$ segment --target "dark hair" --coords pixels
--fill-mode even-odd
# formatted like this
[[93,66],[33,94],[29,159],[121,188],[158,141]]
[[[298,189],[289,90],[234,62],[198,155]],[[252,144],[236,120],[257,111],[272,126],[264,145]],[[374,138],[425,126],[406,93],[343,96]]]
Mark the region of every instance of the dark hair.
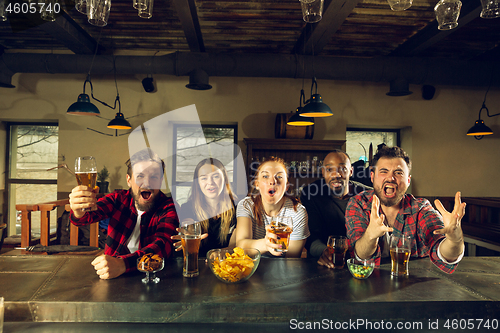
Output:
[[380,158],[390,158],[388,159],[397,158],[402,158],[406,163],[410,173],[412,165],[410,158],[404,150],[399,147],[395,146],[393,147],[389,147],[385,145],[379,145],[376,153],[372,161],[372,166],[375,167],[377,163]]
[[[260,164],[255,174],[254,178],[249,195],[254,204],[253,209],[253,214],[259,226],[264,225],[263,220],[263,210],[265,214],[260,193],[257,189],[256,191],[255,183],[258,178],[263,165],[270,162],[274,162],[278,163],[283,166],[286,172],[286,180],[288,185],[289,174],[288,176],[288,169],[283,159],[277,157],[271,156],[270,158]],[[300,202],[298,198],[289,194],[285,191],[284,195],[285,199],[288,198],[292,201],[294,210],[296,211],[298,203]]]
[[335,153],[340,154],[340,153],[345,155],[349,160],[349,161],[351,160],[349,155],[344,151],[340,149],[334,149],[327,154],[327,155],[331,153]]
[[162,171],[162,175],[163,175],[165,167],[163,160],[159,158],[159,157],[154,151],[149,148],[145,148],[133,154],[125,163],[127,167],[127,173],[131,178],[132,176],[132,171],[133,165],[139,162],[148,161],[153,161],[158,163],[161,167]]

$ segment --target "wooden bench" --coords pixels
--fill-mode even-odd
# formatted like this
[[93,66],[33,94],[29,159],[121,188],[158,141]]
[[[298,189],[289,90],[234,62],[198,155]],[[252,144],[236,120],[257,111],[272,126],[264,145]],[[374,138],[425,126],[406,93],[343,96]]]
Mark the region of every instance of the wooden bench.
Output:
[[[51,202],[35,204],[20,204],[16,205],[16,210],[21,211],[21,247],[26,248],[32,245],[31,232],[31,219],[32,213],[40,211],[41,215],[40,238],[40,244],[44,246],[48,246],[50,242],[50,212],[58,207],[64,207],[66,211],[70,211],[69,199],[64,199]],[[90,226],[90,238],[89,245],[91,246],[98,247],[98,223],[92,223]],[[70,245],[78,245],[78,227],[70,223]]]

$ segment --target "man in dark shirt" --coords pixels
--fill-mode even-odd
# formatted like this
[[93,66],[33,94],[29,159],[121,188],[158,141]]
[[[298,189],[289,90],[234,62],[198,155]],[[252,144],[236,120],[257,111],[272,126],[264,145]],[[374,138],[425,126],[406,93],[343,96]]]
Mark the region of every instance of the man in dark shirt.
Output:
[[301,202],[307,208],[309,228],[311,234],[306,243],[306,248],[308,252],[308,256],[319,258],[318,264],[323,265],[329,268],[333,268],[331,257],[331,253],[327,250],[327,240],[330,235],[346,236],[345,217],[346,206],[349,198],[369,188],[360,183],[354,182],[349,180],[353,172],[349,156],[341,150],[334,150],[326,156],[323,162],[322,172],[323,178],[312,183],[303,189],[301,196]]
[[92,263],[97,273],[101,279],[109,279],[117,277],[124,273],[135,270],[137,259],[148,253],[155,253],[166,259],[172,252],[172,242],[171,237],[179,223],[173,200],[160,191],[164,170],[163,161],[153,152],[149,149],[144,149],[134,154],[127,163],[128,168],[126,177],[129,190],[118,190],[105,196],[97,201],[94,192],[86,186],[78,186],[73,189],[70,198],[71,211],[70,220],[73,224],[80,226],[98,222],[109,217],[108,233],[104,255],[97,257]]

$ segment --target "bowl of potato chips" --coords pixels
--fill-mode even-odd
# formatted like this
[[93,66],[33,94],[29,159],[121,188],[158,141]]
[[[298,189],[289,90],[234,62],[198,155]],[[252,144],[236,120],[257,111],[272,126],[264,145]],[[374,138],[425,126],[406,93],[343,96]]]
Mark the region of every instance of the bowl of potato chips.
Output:
[[261,256],[259,249],[249,248],[244,249],[237,247],[233,249],[216,249],[210,250],[207,254],[208,263],[211,270],[217,278],[223,282],[231,284],[236,283],[240,283],[248,280],[255,272],[259,264]]

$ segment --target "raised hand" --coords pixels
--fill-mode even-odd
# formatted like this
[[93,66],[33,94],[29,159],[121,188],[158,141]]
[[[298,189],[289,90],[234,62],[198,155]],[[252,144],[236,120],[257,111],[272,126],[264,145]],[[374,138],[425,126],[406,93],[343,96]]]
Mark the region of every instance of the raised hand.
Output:
[[447,238],[454,242],[458,242],[462,240],[463,236],[461,226],[461,220],[465,214],[465,210],[466,204],[461,202],[461,193],[457,192],[455,196],[455,201],[454,208],[452,212],[448,212],[444,207],[440,200],[436,199],[435,202],[436,207],[441,214],[443,218],[444,228],[440,229],[434,231],[434,234],[445,234]]
[[[177,242],[173,243],[174,249],[177,253],[177,251],[182,251],[182,244],[180,232],[180,228],[176,228],[176,230],[179,234],[171,236],[171,240],[175,241]],[[205,234],[202,234],[200,239],[202,240],[208,237],[208,233],[203,233]]]
[[380,200],[374,193],[373,197],[369,224],[365,232],[370,239],[375,239],[382,236],[387,232],[392,232],[393,228],[385,225],[385,215],[380,213]]
[[76,218],[80,218],[84,215],[86,211],[96,210],[96,189],[91,190],[86,186],[80,185],[73,188],[73,189],[69,196],[69,200],[71,209],[72,209],[73,213]]

